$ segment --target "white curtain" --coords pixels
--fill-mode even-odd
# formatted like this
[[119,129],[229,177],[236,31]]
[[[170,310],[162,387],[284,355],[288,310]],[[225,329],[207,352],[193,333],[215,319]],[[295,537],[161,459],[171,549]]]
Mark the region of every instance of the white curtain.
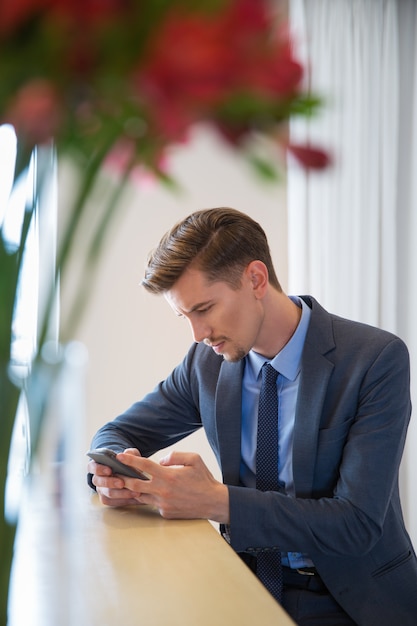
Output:
[[[333,152],[334,165],[329,171],[306,174],[293,163],[289,164],[288,187],[289,271],[289,293],[311,293],[327,308],[336,313],[390,330],[403,338],[410,349],[412,365],[412,397],[417,408],[417,299],[415,274],[417,270],[417,5],[414,0],[290,0],[290,19],[299,54],[309,69],[306,81],[313,92],[324,98],[322,113],[308,122],[291,122],[291,140],[309,140],[327,147]],[[417,546],[417,489],[412,479],[417,473],[417,412],[411,423],[402,469],[401,490],[408,529]]]

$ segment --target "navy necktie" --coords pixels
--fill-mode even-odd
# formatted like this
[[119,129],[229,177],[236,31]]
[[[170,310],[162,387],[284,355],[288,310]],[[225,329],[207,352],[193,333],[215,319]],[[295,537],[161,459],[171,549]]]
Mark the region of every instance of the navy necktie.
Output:
[[[278,397],[276,383],[278,373],[269,363],[265,363],[262,369],[262,384],[259,398],[256,467],[256,488],[262,491],[278,491],[282,487],[278,478]],[[268,550],[257,555],[257,576],[279,603],[282,598],[282,575],[281,554],[279,550]]]

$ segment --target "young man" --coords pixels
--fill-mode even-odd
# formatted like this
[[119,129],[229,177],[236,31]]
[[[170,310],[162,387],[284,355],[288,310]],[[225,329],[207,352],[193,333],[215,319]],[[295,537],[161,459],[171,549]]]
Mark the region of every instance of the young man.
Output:
[[[152,293],[162,293],[176,314],[188,320],[195,340],[180,366],[143,399],[98,431],[93,441],[93,447],[109,447],[120,453],[117,459],[152,476],[149,482],[112,475],[110,469],[91,460],[89,481],[105,504],[113,506],[142,503],[156,506],[165,518],[206,518],[220,522],[223,535],[256,573],[264,553],[280,553],[281,561],[271,575],[283,573],[282,605],[298,624],[358,624],[362,626],[414,626],[417,618],[417,559],[404,525],[398,490],[398,472],[411,411],[409,388],[409,356],[403,341],[388,332],[329,314],[311,296],[289,297],[282,291],[274,270],[265,233],[251,217],[230,208],[219,208],[195,212],[168,231],[149,259],[142,285]],[[261,384],[260,370],[267,360],[277,372],[278,408],[274,409],[279,432],[277,471],[280,488],[264,491],[258,489],[256,472],[258,404]],[[222,470],[223,484],[215,480],[198,454],[174,452],[156,464],[146,457],[171,444],[203,426]]]

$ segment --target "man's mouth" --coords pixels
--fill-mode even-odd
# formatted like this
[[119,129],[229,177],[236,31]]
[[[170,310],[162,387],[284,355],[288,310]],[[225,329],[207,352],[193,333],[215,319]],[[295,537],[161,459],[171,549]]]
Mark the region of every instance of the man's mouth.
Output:
[[219,353],[221,352],[225,342],[224,340],[215,342],[209,341],[204,342],[210,347],[217,353]]

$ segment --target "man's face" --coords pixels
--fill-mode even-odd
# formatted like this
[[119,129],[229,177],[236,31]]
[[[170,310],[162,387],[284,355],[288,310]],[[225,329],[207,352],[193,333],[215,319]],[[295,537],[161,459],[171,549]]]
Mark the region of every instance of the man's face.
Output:
[[218,354],[222,354],[227,361],[237,361],[242,359],[256,343],[261,327],[263,319],[263,307],[261,301],[255,297],[254,286],[249,273],[245,270],[242,274],[242,284],[237,290],[233,289],[225,282],[208,282],[204,273],[194,269],[187,269],[181,277],[165,295],[168,302],[176,314],[187,319],[189,321],[195,342],[203,342],[211,347]]

